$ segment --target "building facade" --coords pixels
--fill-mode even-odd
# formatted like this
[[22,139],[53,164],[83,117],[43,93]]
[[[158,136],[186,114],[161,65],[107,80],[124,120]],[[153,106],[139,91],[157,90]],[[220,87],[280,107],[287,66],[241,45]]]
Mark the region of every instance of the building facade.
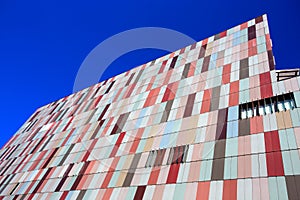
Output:
[[266,14],[196,43],[104,81],[38,109],[6,144],[0,151],[0,199],[231,199],[300,199],[300,80],[298,70],[276,71]]

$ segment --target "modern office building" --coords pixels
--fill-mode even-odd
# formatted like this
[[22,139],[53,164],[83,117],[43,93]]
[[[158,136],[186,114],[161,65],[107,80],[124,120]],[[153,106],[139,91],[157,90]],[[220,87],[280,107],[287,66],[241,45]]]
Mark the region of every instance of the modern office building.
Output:
[[38,109],[0,151],[0,199],[150,199],[300,199],[300,80],[298,70],[276,71],[266,14],[162,57],[42,107]]

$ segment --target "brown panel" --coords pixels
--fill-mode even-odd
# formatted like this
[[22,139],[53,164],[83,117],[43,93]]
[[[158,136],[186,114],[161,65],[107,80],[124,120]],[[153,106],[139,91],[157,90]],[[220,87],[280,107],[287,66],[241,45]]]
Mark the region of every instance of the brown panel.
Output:
[[223,109],[219,110],[218,114],[217,129],[216,134],[216,138],[214,139],[219,140],[226,139],[227,125],[227,120],[228,108]]
[[212,172],[212,178],[210,179],[215,180],[223,180],[224,172],[224,158],[220,158],[222,159],[217,159],[213,161]]
[[161,166],[165,155],[166,149],[160,149],[162,150],[158,150],[157,154],[158,154],[155,162],[155,166]]
[[132,73],[126,83],[125,86],[128,86],[133,78],[135,74],[136,73]]
[[134,175],[139,161],[141,156],[141,153],[137,154],[136,154],[133,159],[131,165],[124,181],[123,186],[123,187],[127,187],[130,186],[132,180]]
[[268,57],[270,70],[274,70],[275,68],[275,64],[273,55],[272,50],[269,50],[268,53]]
[[252,40],[252,39],[256,38],[256,29],[255,25],[248,27],[248,40]]
[[130,113],[123,113],[125,114],[121,114],[116,123],[110,135],[116,134],[122,132],[123,126],[124,128],[125,122],[126,122],[128,118]]
[[137,190],[134,197],[134,200],[142,200],[144,195],[145,189],[146,191],[146,186],[138,186]]
[[213,111],[218,110],[219,106],[219,98],[213,98],[215,99],[211,99],[210,107],[210,111]]
[[211,102],[210,107],[210,111],[218,110],[219,108],[220,92],[220,86],[212,88]]
[[214,159],[224,158],[225,156],[225,150],[226,144],[226,140],[218,140],[218,142],[217,140],[215,144],[214,155]]
[[102,120],[102,119],[107,111],[110,105],[111,104],[107,104],[101,114],[98,119],[98,121]]
[[128,172],[125,179],[123,184],[122,187],[129,187],[133,178],[134,174],[135,173]]
[[183,79],[187,78],[190,67],[190,63],[189,63],[185,65],[181,78],[182,79]]
[[298,199],[300,199],[300,175],[295,175],[294,177],[295,179],[297,192],[298,194]]
[[220,39],[220,32],[218,35],[217,33],[214,37],[214,41]]
[[67,151],[63,157],[58,165],[58,166],[62,166],[64,162],[70,154],[75,145],[76,144],[71,144]]
[[250,119],[242,119],[244,120],[239,120],[239,136],[243,136],[251,134],[250,133]]
[[245,59],[240,60],[240,69],[244,69],[249,67],[248,60],[248,58],[243,58]]
[[174,68],[178,58],[178,56],[177,56],[173,58],[170,65],[169,70]]
[[243,79],[250,77],[249,76],[249,68],[242,68],[244,69],[240,69],[239,74],[240,80]]
[[210,55],[206,57],[204,57],[203,64],[202,68],[201,73],[208,71],[208,69],[210,61]]
[[139,73],[136,78],[134,82],[135,83],[137,83],[139,80],[144,70],[143,69],[139,71]]
[[249,76],[249,65],[248,58],[246,58],[241,60],[240,61],[240,68],[239,75],[240,79],[248,78]]
[[201,47],[198,59],[203,58],[205,55],[205,53],[207,45],[206,44]]
[[109,92],[114,84],[115,82],[114,80],[109,86],[105,93],[105,94],[109,93]]
[[296,181],[294,176],[287,176],[285,177],[286,181],[288,196],[290,200],[298,200],[300,197],[298,194],[300,188],[297,188],[297,186]]
[[84,196],[86,192],[86,190],[81,190],[78,196],[77,195],[77,200],[81,200],[84,199]]
[[175,100],[171,99],[173,100],[169,100],[166,105],[165,110],[163,113],[161,120],[161,123],[167,122],[168,120],[168,116],[169,118],[170,111],[172,107],[173,101]]
[[188,97],[187,103],[185,109],[183,118],[184,116],[184,118],[186,117],[190,117],[192,113],[194,103],[195,95],[196,95],[194,92],[192,95],[191,93]]
[[262,16],[258,16],[260,17],[255,18],[255,23],[257,24],[263,21],[263,17]]

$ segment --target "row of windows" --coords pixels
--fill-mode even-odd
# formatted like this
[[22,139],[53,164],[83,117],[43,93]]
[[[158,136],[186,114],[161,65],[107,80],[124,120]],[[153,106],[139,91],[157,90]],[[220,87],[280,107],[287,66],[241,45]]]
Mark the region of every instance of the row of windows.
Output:
[[247,103],[239,105],[239,119],[245,119],[250,118],[256,116],[260,116],[282,111],[291,110],[297,107],[295,101],[293,92],[285,94],[276,96]]
[[[180,146],[174,147],[170,149],[168,159],[166,164],[169,165],[173,164],[177,164],[186,162],[187,155],[189,147],[189,145],[182,145],[184,146]],[[150,152],[146,163],[145,166],[146,167],[160,166],[163,164],[163,160],[167,151],[167,149],[160,149],[158,150],[154,150]]]

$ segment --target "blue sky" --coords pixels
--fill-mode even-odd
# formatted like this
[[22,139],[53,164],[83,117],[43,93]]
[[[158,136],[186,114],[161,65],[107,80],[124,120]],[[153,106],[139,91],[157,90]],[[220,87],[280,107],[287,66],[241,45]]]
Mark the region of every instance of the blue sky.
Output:
[[[167,0],[161,1],[154,0],[130,1],[59,1],[55,0],[49,1],[38,1],[0,0],[0,83],[1,91],[0,118],[0,147],[4,144],[19,128],[36,109],[41,106],[68,95],[72,93],[73,86],[76,74],[82,62],[89,52],[102,41],[115,34],[129,29],[152,26],[173,29],[188,35],[198,41],[263,14],[268,14],[271,36],[273,43],[273,49],[276,60],[277,68],[294,68],[300,66],[299,56],[300,38],[299,40],[300,24],[299,1],[281,1],[260,0],[244,1],[199,1],[189,0],[181,1],[175,0],[171,1]],[[166,54],[167,52],[160,50],[143,49],[135,51],[122,56],[109,66],[102,79],[105,79]]]

